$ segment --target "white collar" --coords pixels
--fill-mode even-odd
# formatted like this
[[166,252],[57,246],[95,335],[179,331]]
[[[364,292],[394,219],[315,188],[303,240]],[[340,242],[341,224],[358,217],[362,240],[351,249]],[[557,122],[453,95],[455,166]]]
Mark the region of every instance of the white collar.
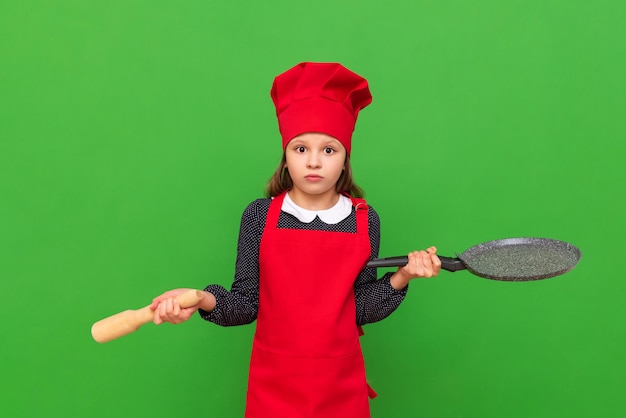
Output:
[[344,195],[340,194],[338,202],[332,207],[326,210],[314,211],[305,209],[295,204],[287,192],[282,205],[281,210],[294,216],[300,221],[306,223],[312,222],[317,215],[325,224],[336,224],[347,218],[350,214],[352,210],[352,203],[351,199]]

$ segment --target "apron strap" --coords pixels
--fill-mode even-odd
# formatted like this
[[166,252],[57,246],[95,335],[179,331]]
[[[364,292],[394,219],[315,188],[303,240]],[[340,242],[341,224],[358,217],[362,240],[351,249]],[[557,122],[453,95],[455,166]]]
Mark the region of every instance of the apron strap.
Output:
[[365,200],[360,198],[356,198],[346,195],[351,198],[353,206],[355,207],[357,226],[357,233],[361,232],[362,233],[369,234],[368,227],[368,206]]
[[371,399],[373,399],[377,397],[378,395],[372,388],[369,383],[367,383],[368,389],[368,397]]
[[276,228],[280,215],[282,207],[283,202],[287,191],[285,191],[280,194],[276,196],[271,200],[269,209],[267,215],[265,229],[270,228]]

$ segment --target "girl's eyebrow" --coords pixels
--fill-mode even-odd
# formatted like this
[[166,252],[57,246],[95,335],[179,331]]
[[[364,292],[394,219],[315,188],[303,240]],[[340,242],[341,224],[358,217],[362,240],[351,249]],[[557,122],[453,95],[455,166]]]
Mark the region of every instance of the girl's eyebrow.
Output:
[[335,142],[330,142],[326,144],[321,146],[323,148],[329,147],[337,149],[338,148],[340,148],[340,144],[334,143]]

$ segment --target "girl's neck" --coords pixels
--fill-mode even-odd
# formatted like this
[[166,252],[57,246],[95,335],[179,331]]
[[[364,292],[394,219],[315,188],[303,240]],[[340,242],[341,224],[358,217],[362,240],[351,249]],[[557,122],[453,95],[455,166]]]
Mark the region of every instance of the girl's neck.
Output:
[[296,189],[291,189],[288,193],[292,201],[298,206],[304,209],[314,211],[326,210],[331,208],[336,205],[339,199],[339,195],[336,191],[332,190],[327,193],[316,195],[308,194]]

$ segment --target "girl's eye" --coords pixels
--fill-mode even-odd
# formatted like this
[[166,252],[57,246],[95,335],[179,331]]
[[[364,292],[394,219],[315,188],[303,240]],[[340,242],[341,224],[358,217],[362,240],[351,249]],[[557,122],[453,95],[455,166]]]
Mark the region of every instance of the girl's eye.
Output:
[[335,152],[335,150],[334,149],[330,147],[326,147],[324,150],[324,153],[327,154],[331,154]]
[[304,153],[306,150],[307,149],[303,146],[297,146],[295,149],[296,152],[300,153]]

